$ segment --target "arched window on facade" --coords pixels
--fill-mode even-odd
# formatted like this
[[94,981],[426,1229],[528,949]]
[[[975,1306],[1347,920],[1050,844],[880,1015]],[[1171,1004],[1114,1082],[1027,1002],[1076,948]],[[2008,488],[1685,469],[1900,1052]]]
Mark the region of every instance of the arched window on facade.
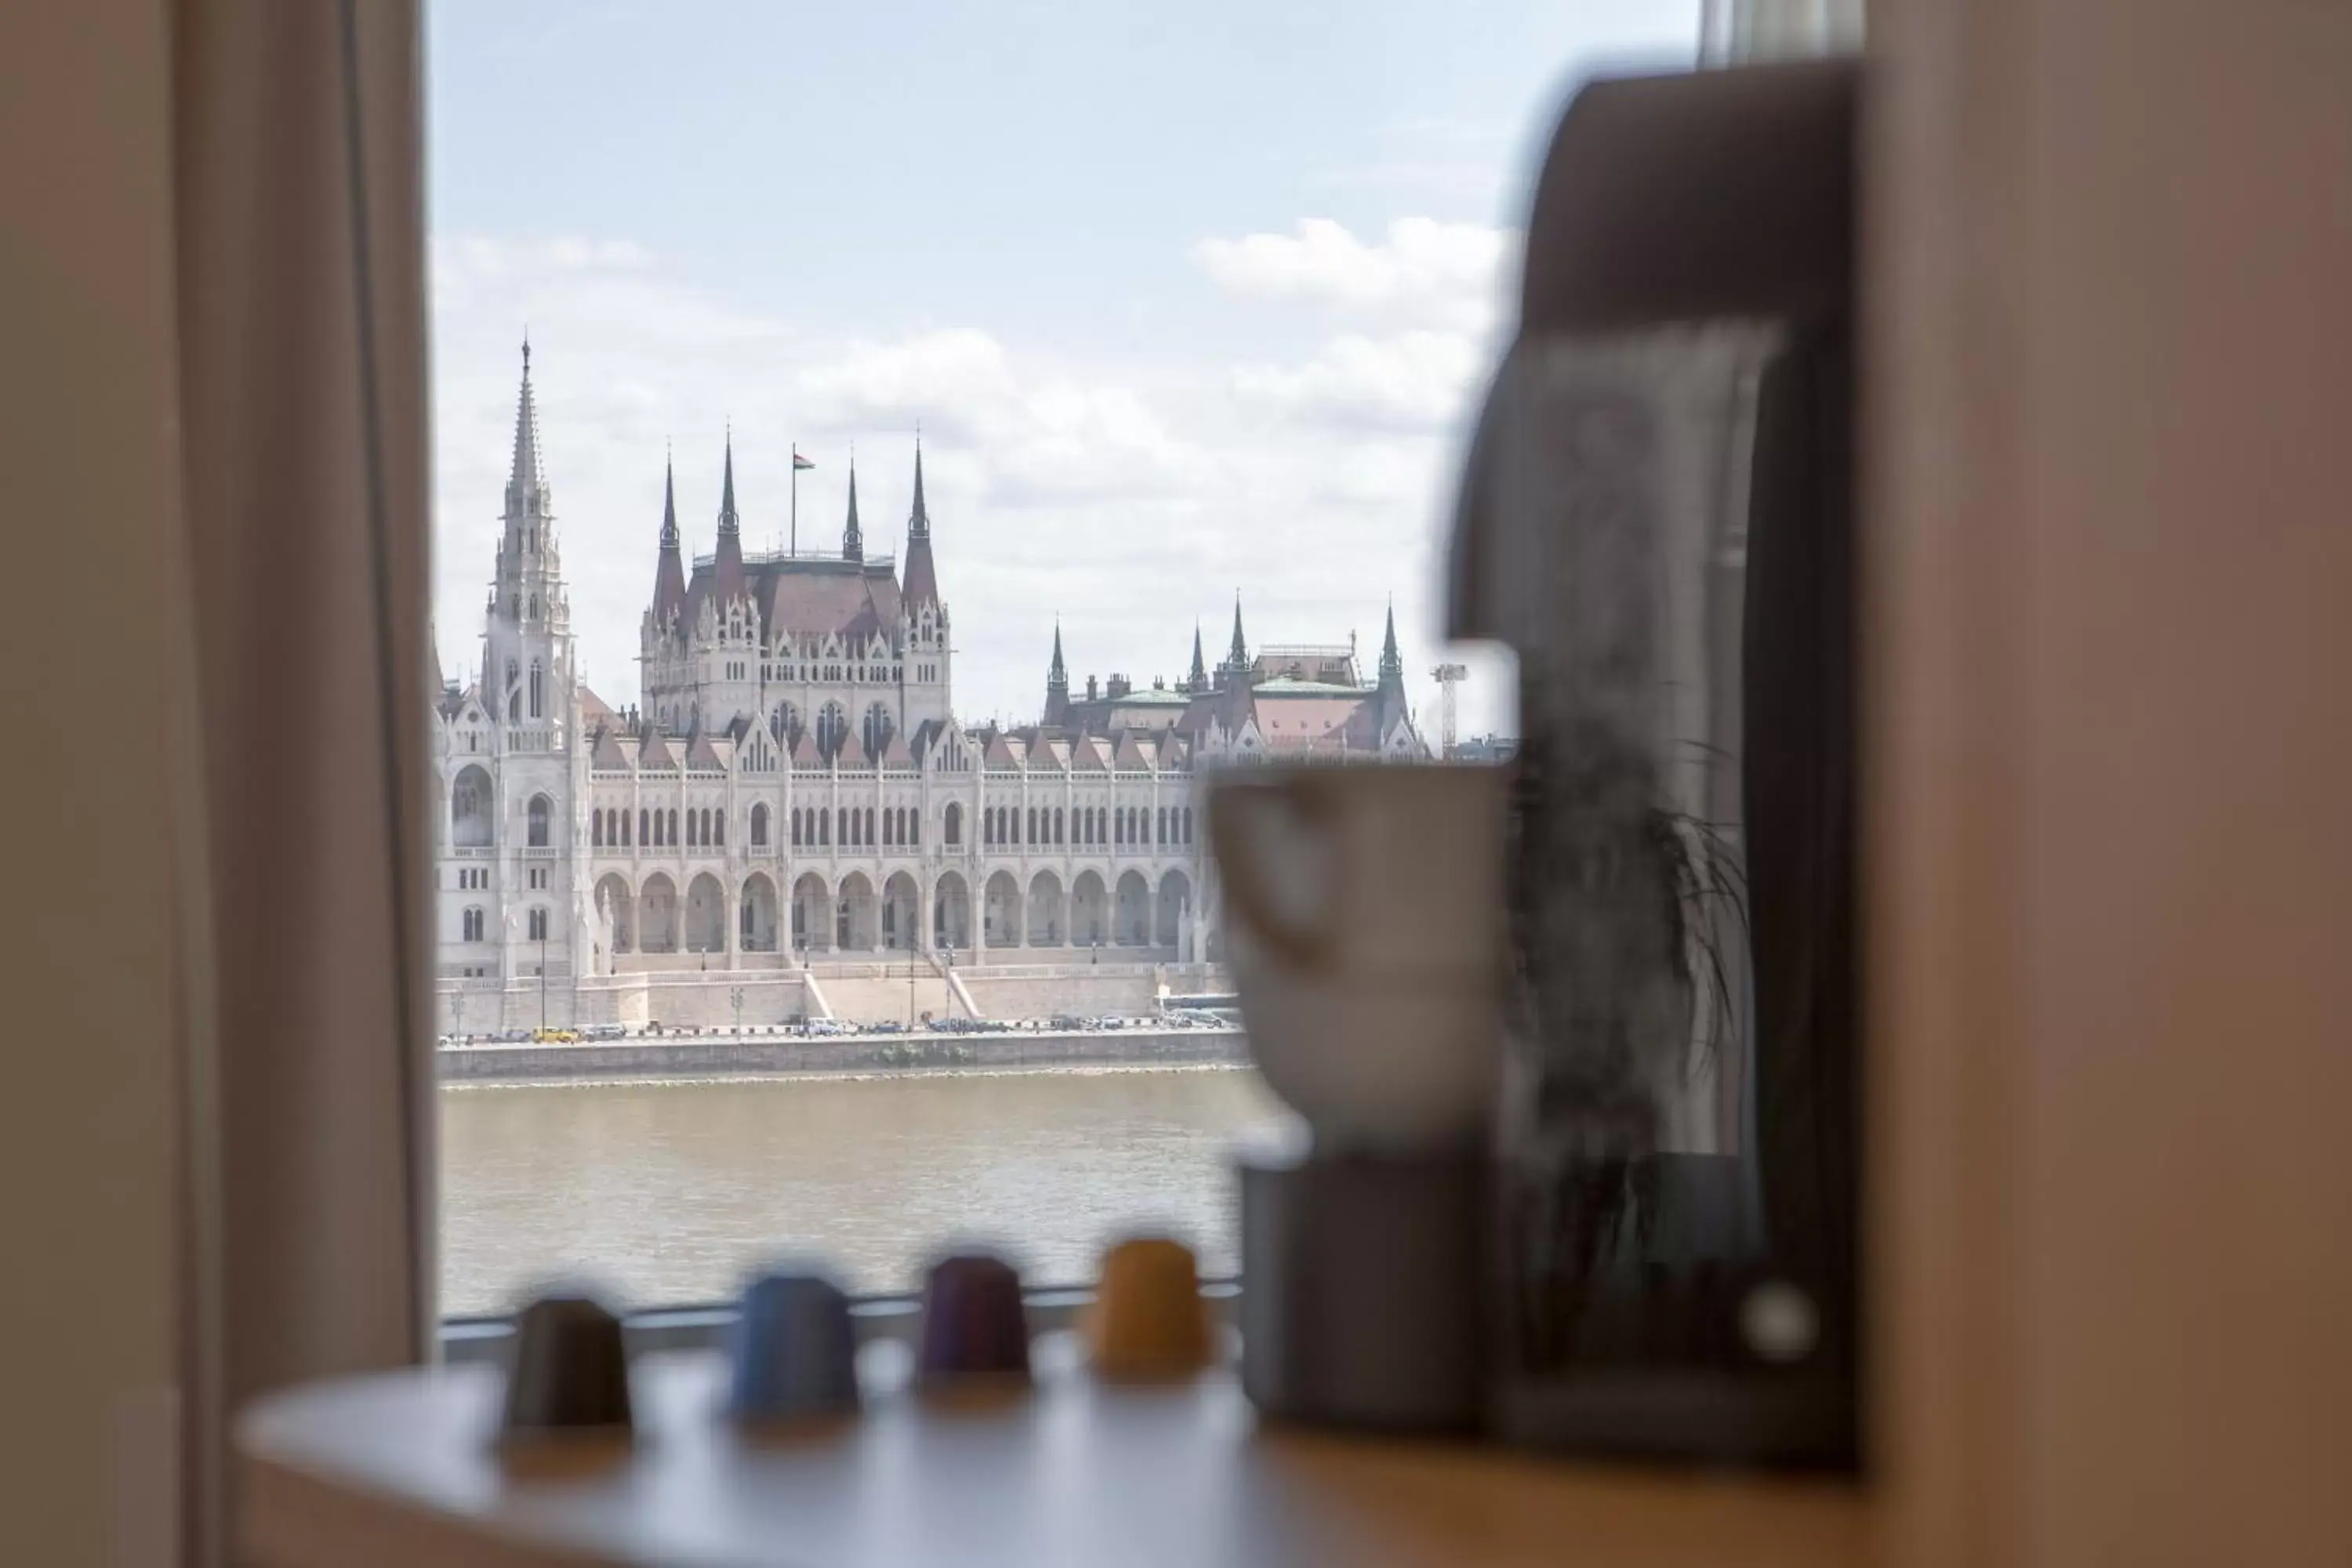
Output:
[[961,841],[962,810],[959,803],[951,802],[947,805],[943,816],[943,843],[949,847],[958,847]]
[[666,835],[665,843],[674,846],[677,844],[678,824],[678,815],[676,808],[670,808],[667,814]]
[[795,847],[803,847],[803,808],[795,807],[791,812],[789,823],[791,845]]
[[547,939],[549,932],[547,910],[543,907],[533,907],[528,912],[528,940],[542,942]]
[[461,940],[470,942],[483,941],[484,910],[478,907],[470,907],[463,910],[461,918]]
[[750,844],[753,847],[766,847],[769,841],[769,813],[765,805],[755,803],[751,815],[750,825]]
[[518,662],[510,658],[506,663],[504,686],[507,700],[507,713],[509,722],[520,719],[520,673]]
[[533,847],[545,847],[549,846],[551,830],[551,801],[545,794],[532,796],[527,808],[527,846]]
[[862,726],[862,734],[868,755],[878,762],[895,730],[895,725],[887,707],[879,701],[869,705],[865,714]]
[[919,811],[914,808],[908,808],[908,825],[910,845],[919,847],[922,842],[920,829],[921,816]]
[[820,755],[829,763],[841,752],[849,732],[849,723],[846,712],[838,702],[827,702],[822,708],[817,718],[815,738]]
[[652,841],[647,830],[648,821],[648,811],[641,806],[636,813],[636,842],[640,845],[649,846]]
[[712,844],[719,847],[724,847],[726,842],[725,834],[725,813],[723,807],[714,811],[712,817]]
[[[529,684],[529,714],[532,719],[544,717],[544,671],[541,660],[533,659],[530,668]],[[536,601],[534,600],[533,615],[536,616]]]
[[834,813],[818,807],[814,813],[816,828],[816,842],[819,847],[831,847]]
[[876,807],[865,807],[863,829],[860,839],[861,844],[871,846],[876,843],[876,830],[877,817]]
[[1051,842],[1058,846],[1066,844],[1065,810],[1061,806],[1053,809],[1053,831]]
[[1181,842],[1188,847],[1193,842],[1193,815],[1192,808],[1187,806],[1181,809]]
[[605,814],[600,810],[592,814],[592,847],[602,847],[605,841]]

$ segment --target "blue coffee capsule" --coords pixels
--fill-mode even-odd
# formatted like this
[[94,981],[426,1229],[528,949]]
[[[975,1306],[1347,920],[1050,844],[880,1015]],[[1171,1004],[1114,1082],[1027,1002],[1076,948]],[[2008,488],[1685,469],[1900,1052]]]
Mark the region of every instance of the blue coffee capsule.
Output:
[[950,1255],[932,1267],[926,1287],[918,1376],[927,1389],[963,1382],[1025,1382],[1029,1379],[1028,1334],[1020,1277],[1010,1264],[992,1254],[977,1252]]
[[854,1414],[860,1403],[856,1366],[856,1342],[847,1297],[831,1279],[813,1273],[772,1273],[757,1279],[745,1290],[736,1331],[729,1412],[737,1421],[785,1424]]

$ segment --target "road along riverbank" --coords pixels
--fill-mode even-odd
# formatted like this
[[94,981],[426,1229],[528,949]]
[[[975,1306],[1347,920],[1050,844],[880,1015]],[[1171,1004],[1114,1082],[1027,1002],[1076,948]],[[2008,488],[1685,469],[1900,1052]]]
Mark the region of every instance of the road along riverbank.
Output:
[[1250,1060],[1242,1030],[1195,1028],[1100,1031],[1027,1030],[961,1035],[906,1034],[819,1037],[696,1037],[676,1039],[641,1037],[580,1043],[443,1046],[436,1050],[437,1078],[444,1084],[633,1082],[809,1074],[911,1074],[1087,1065],[1246,1064]]

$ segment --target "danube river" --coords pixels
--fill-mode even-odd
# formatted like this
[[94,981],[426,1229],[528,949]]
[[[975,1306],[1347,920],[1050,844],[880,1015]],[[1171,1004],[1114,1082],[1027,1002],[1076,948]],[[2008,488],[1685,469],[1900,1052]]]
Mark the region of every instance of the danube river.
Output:
[[1278,1131],[1286,1115],[1250,1069],[1071,1070],[643,1084],[444,1088],[440,1092],[442,1310],[454,1316],[503,1310],[546,1280],[589,1281],[627,1305],[718,1301],[734,1295],[747,1268],[778,1255],[821,1256],[857,1291],[901,1289],[916,1284],[927,1257],[950,1240],[979,1240],[1004,1250],[1039,1285],[1088,1279],[1104,1243],[1140,1228],[1177,1235],[1198,1247],[1205,1273],[1234,1272],[1236,1197],[1224,1155],[1234,1140]]

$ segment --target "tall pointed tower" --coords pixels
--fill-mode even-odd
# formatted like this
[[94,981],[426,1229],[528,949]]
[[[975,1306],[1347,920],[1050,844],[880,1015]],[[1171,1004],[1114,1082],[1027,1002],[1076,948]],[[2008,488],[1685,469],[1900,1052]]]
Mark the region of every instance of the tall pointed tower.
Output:
[[1384,696],[1392,695],[1402,696],[1403,689],[1403,668],[1396,635],[1392,601],[1388,608],[1383,643],[1378,668],[1377,688]]
[[543,734],[525,742],[521,731],[546,731],[561,718],[572,668],[572,643],[551,492],[545,475],[530,363],[530,347],[526,340],[500,540],[486,625],[481,687],[485,702],[499,721],[517,731],[516,744],[541,750],[553,749]]
[[1232,635],[1227,656],[1220,664],[1214,677],[1214,688],[1220,691],[1249,685],[1250,659],[1244,632],[1240,596],[1236,594]]
[[676,510],[674,463],[666,453],[664,509],[659,534],[654,594],[641,624],[640,679],[639,698],[644,715],[659,723],[666,694],[691,684],[690,628],[684,624],[688,597],[681,538]]
[[672,727],[681,732],[721,730],[739,719],[762,718],[758,663],[761,634],[760,613],[743,556],[741,520],[737,504],[730,428],[727,436],[715,552],[708,589],[695,614],[689,655],[692,692],[680,717],[676,700],[671,700]]
[[740,521],[736,500],[730,428],[727,437],[714,571],[713,603],[719,619],[724,623],[736,605],[749,604],[749,594],[742,556]]
[[844,531],[843,557],[852,562],[862,562],[864,555],[864,544],[857,507],[856,471],[853,456],[849,467],[847,514]]
[[1204,663],[1201,626],[1196,619],[1194,642],[1190,668],[1184,689],[1188,696],[1202,695],[1211,689],[1210,680]]
[[1069,701],[1067,677],[1057,619],[1054,636],[1053,648],[1046,682],[1046,696],[1042,721],[1046,727],[1057,727],[1066,722]]
[[951,679],[952,653],[949,612],[940,595],[933,556],[931,521],[928,513],[922,454],[919,434],[915,451],[913,497],[908,521],[900,596],[903,683],[901,703],[909,734],[927,721],[950,722],[952,713]]
[[907,531],[907,559],[904,570],[904,600],[911,612],[926,606],[940,609],[932,550],[930,521],[927,510],[921,447],[919,437],[915,454],[913,500]]
[[[495,721],[492,755],[470,765],[484,771],[470,787],[488,790],[488,840],[458,854],[496,853],[498,874],[476,861],[466,868],[488,878],[462,894],[481,922],[459,961],[478,955],[481,944],[497,944],[497,975],[565,977],[571,973],[576,921],[570,871],[586,824],[574,762],[581,754],[572,642],[550,486],[544,469],[529,345],[526,340],[500,540],[484,631],[483,700]],[[445,888],[455,880],[446,870],[437,877]]]

